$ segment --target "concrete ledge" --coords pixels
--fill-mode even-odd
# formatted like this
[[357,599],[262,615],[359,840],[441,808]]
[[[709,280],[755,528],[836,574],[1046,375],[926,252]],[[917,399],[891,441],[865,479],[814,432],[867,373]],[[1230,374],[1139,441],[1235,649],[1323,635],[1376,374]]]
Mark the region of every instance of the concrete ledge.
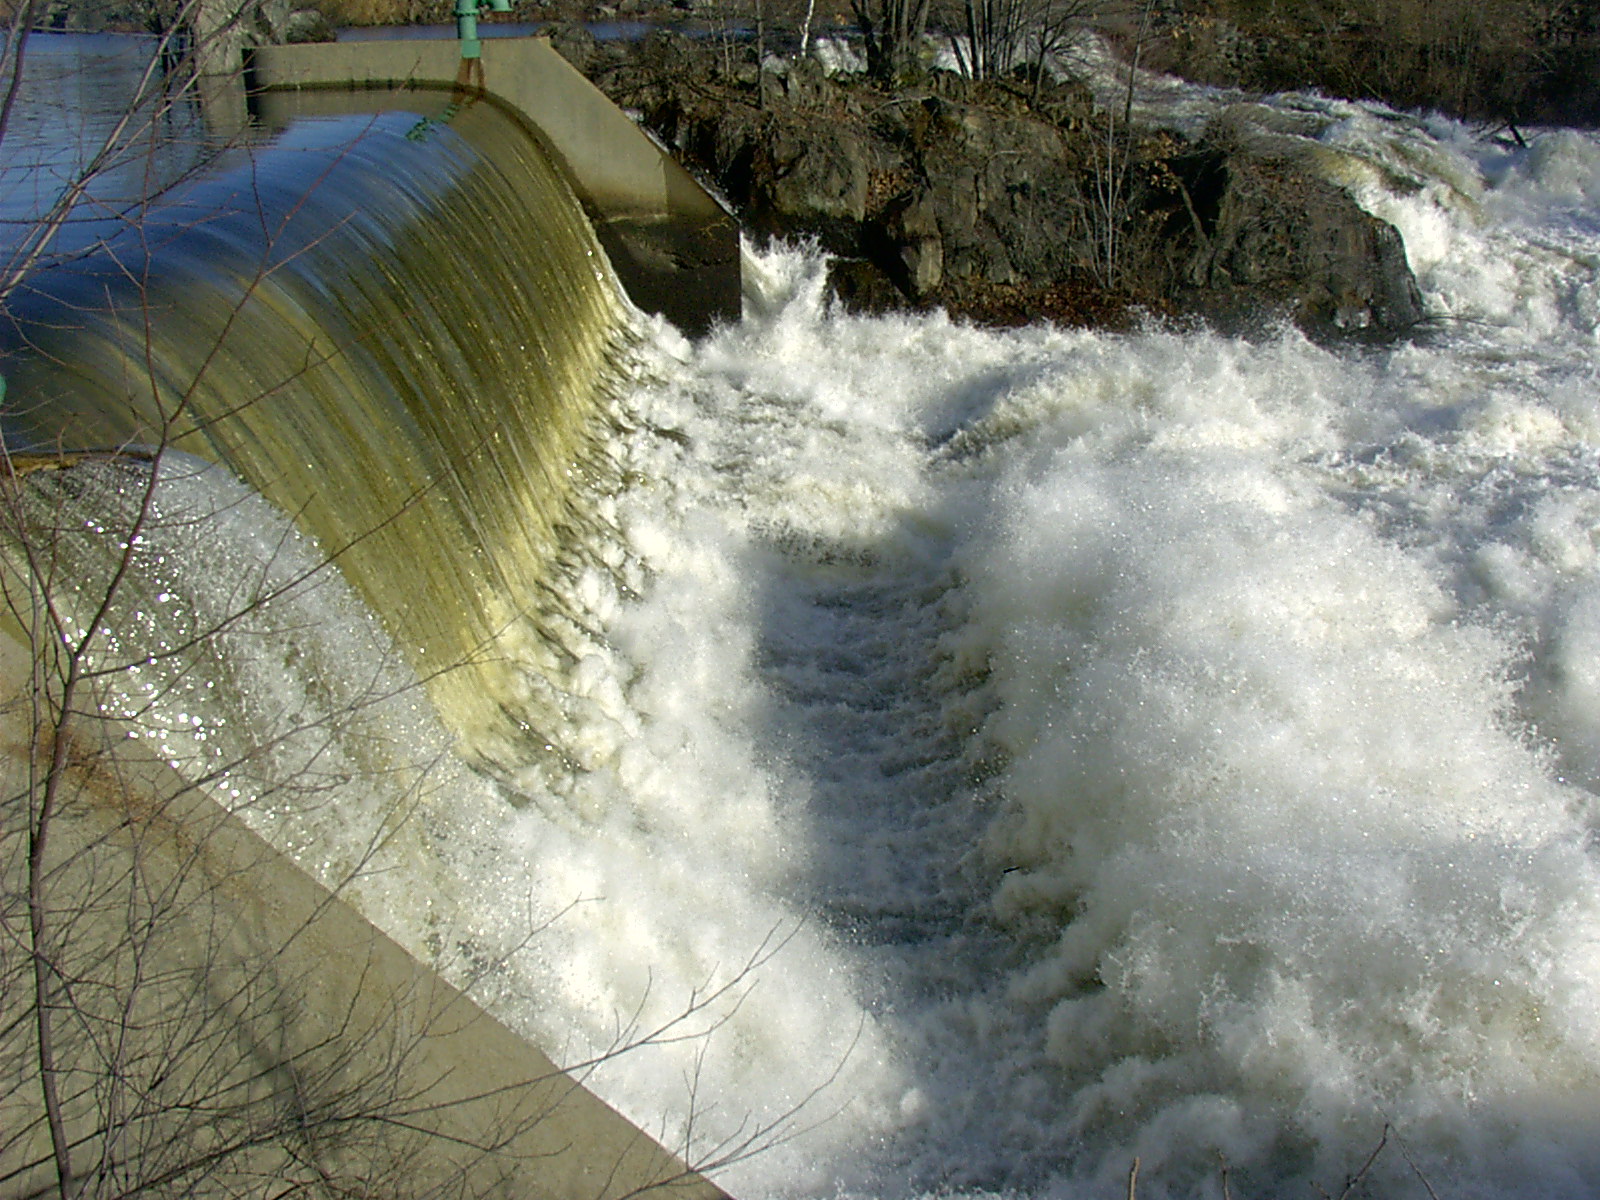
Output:
[[701,333],[717,320],[736,321],[740,313],[738,223],[686,171],[540,37],[484,39],[479,66],[462,60],[456,41],[409,40],[264,46],[249,53],[246,75],[258,116],[269,125],[293,113],[371,111],[376,107],[403,107],[405,93],[447,92],[493,100],[531,127],[566,173],[635,304],[661,314],[692,333]]
[[[67,1097],[67,1131],[82,1164],[116,1151],[134,1170],[176,1151],[200,1159],[232,1135],[230,1121],[250,1126],[223,1174],[172,1181],[187,1196],[231,1195],[240,1175],[285,1186],[304,1180],[304,1195],[339,1195],[337,1180],[360,1180],[392,1195],[456,1194],[519,1200],[613,1200],[642,1193],[699,1200],[728,1198],[401,948],[207,795],[95,722],[82,723],[50,830],[48,871],[53,965],[76,982],[71,1008],[59,997],[62,1038],[55,1057]],[[27,847],[40,791],[28,772],[35,735],[30,653],[0,630],[0,844],[10,847],[0,859],[8,928],[27,928]],[[0,1047],[0,1174],[10,1195],[46,1194],[55,1179],[29,1023],[24,951],[7,969],[20,985],[7,993],[9,1030]],[[115,1061],[77,1030],[119,1024],[125,1035]],[[137,1106],[108,1101],[120,1071]]]

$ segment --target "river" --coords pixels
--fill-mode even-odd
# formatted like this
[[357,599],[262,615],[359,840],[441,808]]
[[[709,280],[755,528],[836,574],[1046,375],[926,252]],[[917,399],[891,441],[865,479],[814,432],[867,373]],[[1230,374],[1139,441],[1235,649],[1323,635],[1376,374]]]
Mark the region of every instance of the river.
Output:
[[[610,412],[616,484],[592,498],[602,528],[562,583],[570,622],[544,751],[491,777],[439,765],[420,832],[391,846],[397,866],[362,883],[369,912],[404,942],[479,983],[499,1011],[563,1061],[582,1060],[641,1030],[666,1032],[601,1068],[592,1085],[644,1126],[699,1157],[742,1157],[716,1176],[738,1197],[1099,1197],[1124,1194],[1136,1158],[1139,1196],[1336,1194],[1365,1165],[1372,1195],[1591,1196],[1600,1185],[1593,1116],[1600,1089],[1600,395],[1600,138],[1574,130],[1530,130],[1523,148],[1444,119],[1301,95],[1269,99],[1367,208],[1399,227],[1433,318],[1394,345],[1317,346],[1288,326],[1244,340],[1155,322],[1135,333],[970,329],[939,316],[852,317],[829,306],[819,257],[800,247],[746,248],[744,320],[695,341],[640,315],[637,375]],[[324,590],[292,625],[317,661],[363,679],[393,667],[370,617]],[[349,808],[288,821],[282,839],[312,865],[367,843]],[[267,704],[302,706],[310,689],[281,677],[283,651],[239,649]],[[230,538],[281,545],[281,518],[235,497]],[[394,736],[436,765],[447,739],[409,704]],[[1173,89],[1186,120],[1220,99]]]

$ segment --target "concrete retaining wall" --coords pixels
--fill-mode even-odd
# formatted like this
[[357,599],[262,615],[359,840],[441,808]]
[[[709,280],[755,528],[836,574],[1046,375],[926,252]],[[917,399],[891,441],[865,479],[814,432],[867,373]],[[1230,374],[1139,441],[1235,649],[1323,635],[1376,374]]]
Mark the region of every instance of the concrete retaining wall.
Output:
[[661,313],[690,333],[701,333],[717,320],[738,320],[740,309],[738,224],[691,176],[540,37],[484,39],[479,66],[462,59],[456,40],[359,41],[262,47],[248,53],[247,79],[258,113],[271,124],[287,93],[297,93],[294,111],[373,111],[377,96],[393,92],[448,90],[467,97],[482,96],[502,105],[530,126],[566,171],[630,297],[642,308]]
[[[296,1195],[344,1195],[340,1182],[358,1181],[381,1195],[502,1197],[506,1200],[612,1200],[641,1192],[696,1200],[727,1198],[405,951],[255,834],[213,798],[94,721],[83,721],[54,799],[59,809],[50,824],[44,890],[51,967],[73,981],[73,993],[57,992],[55,1061],[66,1102],[66,1132],[81,1179],[109,1157],[124,1159],[123,1184],[190,1160],[202,1162],[232,1137],[243,1143],[204,1174],[174,1178],[166,1193],[206,1197],[302,1186]],[[6,1195],[53,1194],[55,1170],[39,1084],[39,1062],[28,1014],[33,978],[20,942],[2,960],[7,1029],[0,1044],[0,1174]],[[35,728],[28,648],[0,631],[0,877],[8,929],[27,929],[28,847],[43,791],[28,767]]]

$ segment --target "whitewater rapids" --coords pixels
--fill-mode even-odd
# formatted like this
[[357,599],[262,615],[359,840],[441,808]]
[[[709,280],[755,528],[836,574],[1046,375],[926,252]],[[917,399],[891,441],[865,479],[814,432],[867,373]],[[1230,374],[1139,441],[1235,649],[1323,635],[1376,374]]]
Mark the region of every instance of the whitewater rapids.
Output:
[[[1134,334],[961,328],[938,316],[851,318],[826,304],[821,261],[801,249],[750,252],[745,319],[694,344],[646,322],[641,381],[613,415],[617,487],[594,502],[611,533],[570,577],[571,623],[551,751],[496,785],[440,761],[444,738],[415,703],[384,718],[436,773],[416,833],[390,841],[398,866],[359,883],[369,913],[415,950],[478,982],[498,1012],[568,1063],[689,1013],[658,1042],[599,1069],[595,1089],[691,1158],[756,1151],[716,1175],[739,1198],[1119,1195],[1137,1157],[1140,1196],[1336,1194],[1366,1162],[1375,1195],[1582,1197],[1600,1191],[1600,870],[1596,846],[1600,776],[1600,139],[1554,130],[1508,148],[1452,123],[1302,96],[1278,98],[1365,206],[1399,227],[1435,320],[1410,342],[1322,349],[1290,329],[1251,342],[1159,326]],[[351,814],[382,804],[351,796],[336,813],[263,813],[260,823],[314,867],[372,840]],[[371,625],[325,590],[293,627],[328,661],[391,663]],[[261,660],[263,705],[304,705],[278,654]],[[277,546],[283,535],[244,529],[254,509],[233,501],[240,536]]]
[[[1402,233],[1436,321],[1410,344],[1322,350],[1290,331],[1253,343],[1159,328],[1128,337],[1044,329],[983,333],[935,318],[855,319],[827,309],[817,262],[795,251],[753,257],[745,323],[688,347],[632,403],[674,439],[648,439],[618,519],[651,582],[611,618],[609,679],[628,686],[625,721],[600,721],[589,805],[648,827],[649,865],[627,872],[642,911],[671,913],[674,949],[793,913],[812,938],[748,1002],[752,1046],[731,1048],[719,1105],[763,1111],[765,1079],[795,1095],[830,1071],[841,1038],[855,1039],[842,1079],[813,1103],[848,1111],[813,1134],[815,1149],[728,1177],[742,1194],[1115,1194],[1137,1156],[1141,1195],[1221,1193],[1272,1195],[1343,1184],[1391,1132],[1368,1177],[1380,1192],[1476,1196],[1592,1194],[1600,1180],[1591,1116],[1600,1093],[1600,879],[1594,849],[1600,764],[1600,394],[1595,373],[1600,147],[1591,135],[1550,130],[1524,150],[1478,139],[1462,126],[1310,97],[1284,97],[1337,176]],[[612,895],[615,860],[578,875]],[[660,954],[648,939],[620,950],[638,964]],[[595,938],[585,968],[620,952]]]

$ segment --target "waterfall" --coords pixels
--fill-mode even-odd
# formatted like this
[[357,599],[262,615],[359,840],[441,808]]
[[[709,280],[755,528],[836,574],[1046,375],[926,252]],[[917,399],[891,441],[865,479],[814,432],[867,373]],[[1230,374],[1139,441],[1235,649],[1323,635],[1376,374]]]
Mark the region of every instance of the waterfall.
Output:
[[297,519],[390,629],[468,756],[483,763],[524,756],[513,748],[540,720],[512,660],[535,662],[546,652],[537,625],[546,578],[576,522],[575,484],[597,485],[596,415],[623,375],[629,340],[624,305],[592,231],[558,170],[524,131],[487,103],[450,104],[445,96],[415,100],[438,111],[299,120],[266,145],[235,151],[227,167],[192,183],[129,228],[112,218],[75,224],[56,265],[34,275],[12,305],[3,364],[9,392],[4,434],[11,452],[135,448],[181,451],[222,465]]
[[[641,1124],[710,1157],[757,1130],[757,1151],[718,1180],[740,1199],[1120,1196],[1137,1160],[1140,1197],[1340,1194],[1473,1198],[1593,1196],[1600,1176],[1591,1118],[1600,1089],[1600,252],[1600,138],[1556,129],[1507,146],[1447,120],[1303,95],[1263,99],[1404,240],[1435,322],[1409,343],[1329,349],[1285,327],[1242,339],[1193,328],[980,330],[931,314],[860,318],[830,304],[818,255],[789,247],[750,253],[745,319],[692,343],[661,327],[640,344],[559,181],[549,205],[525,201],[538,157],[480,110],[300,124],[161,211],[41,276],[9,338],[7,440],[39,449],[167,442],[157,524],[115,627],[146,641],[209,629],[251,596],[279,592],[331,554],[387,629],[326,587],[239,625],[140,722],[173,761],[249,727],[218,759],[321,788],[299,816],[257,779],[231,778],[259,828],[311,870],[359,860],[389,808],[368,782],[398,776],[408,822],[357,886],[361,907],[419,957],[485,977],[495,1013],[571,1062],[601,1055],[632,1029],[671,1029],[672,1043],[609,1065],[588,1082]],[[494,780],[460,769],[424,712],[277,753],[302,711],[340,714],[406,695],[388,637],[418,670],[473,659],[430,685],[445,721]],[[149,472],[129,458],[28,477],[40,512],[126,530]],[[1184,118],[1228,101],[1176,84],[1148,103]],[[538,656],[560,657],[567,699],[540,699]],[[678,1037],[675,1015],[709,993],[729,1002]],[[73,539],[63,577],[105,569]],[[546,740],[572,763],[539,791]]]

